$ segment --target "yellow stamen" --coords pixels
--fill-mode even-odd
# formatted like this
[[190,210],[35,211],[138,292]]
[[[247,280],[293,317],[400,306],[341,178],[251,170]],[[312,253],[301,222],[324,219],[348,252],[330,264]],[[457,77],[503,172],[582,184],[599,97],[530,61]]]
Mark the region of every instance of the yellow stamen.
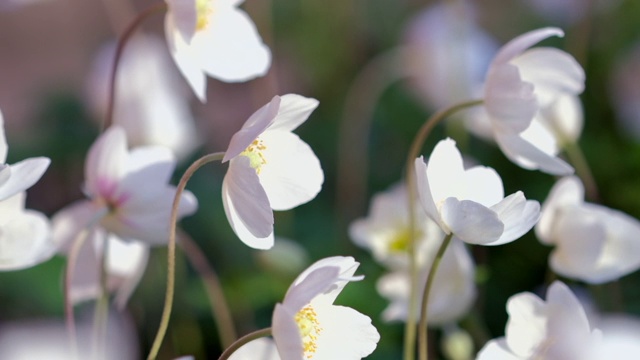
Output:
[[262,140],[256,138],[240,155],[246,156],[250,161],[250,166],[255,169],[258,174],[260,173],[261,166],[267,163],[266,159],[263,154],[263,151],[267,149]]
[[317,343],[318,335],[321,333],[322,329],[319,324],[315,310],[309,304],[303,308],[295,315],[294,319],[298,325],[303,344],[304,355],[307,359],[311,359],[317,351]]
[[210,0],[196,0],[196,9],[197,15],[196,30],[199,31],[205,29],[209,24],[209,17],[213,11],[213,7]]

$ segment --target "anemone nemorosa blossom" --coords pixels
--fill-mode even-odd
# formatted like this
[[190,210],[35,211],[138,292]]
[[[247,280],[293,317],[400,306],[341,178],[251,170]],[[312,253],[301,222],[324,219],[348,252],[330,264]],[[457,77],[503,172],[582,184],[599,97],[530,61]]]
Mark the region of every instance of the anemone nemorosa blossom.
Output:
[[169,48],[178,67],[195,93],[202,102],[206,101],[206,75],[228,82],[245,81],[266,74],[271,62],[271,54],[267,46],[263,44],[254,24],[245,12],[237,8],[244,0],[166,0],[168,10],[165,19],[165,34]]
[[453,234],[458,238],[468,243],[482,245],[500,245],[516,240],[532,228],[538,220],[540,204],[536,201],[526,199],[521,190],[505,198],[501,178],[492,168],[478,166],[465,170],[461,155],[452,139],[447,139],[439,142],[434,149],[426,165],[422,157],[415,159],[418,191],[421,203],[428,216],[436,222],[446,234]]
[[486,111],[490,119],[495,140],[506,156],[521,167],[528,169],[537,169],[555,175],[566,175],[573,172],[573,168],[550,152],[537,146],[523,137],[522,133],[527,129],[540,109],[546,108],[560,96],[580,94],[584,90],[585,73],[576,60],[567,53],[557,49],[544,47],[532,49],[527,49],[542,40],[554,36],[563,36],[562,30],[555,28],[543,28],[519,36],[502,47],[490,65],[486,79],[483,99]]
[[[176,161],[169,148],[156,146],[139,147],[128,151],[125,132],[121,127],[113,126],[105,131],[90,148],[85,165],[85,180],[84,189],[88,200],[80,200],[61,210],[54,218],[54,240],[63,248],[83,230],[90,226],[96,225],[126,241],[139,240],[151,245],[165,245],[169,237],[169,220],[176,188],[169,183]],[[197,201],[191,192],[185,191],[182,196],[178,212],[180,218],[196,211]]]
[[333,305],[333,302],[348,282],[362,279],[362,276],[353,276],[359,264],[353,258],[336,256],[319,260],[300,274],[288,290],[282,303],[277,304],[274,310],[272,321],[272,334],[280,357],[284,360],[299,360],[303,358],[317,360],[356,360],[367,356],[373,352],[380,337],[370,318],[348,307]]
[[229,162],[229,167],[223,181],[222,195],[225,212],[232,227],[239,238],[248,246],[258,249],[267,249],[273,247],[273,210],[288,210],[309,201],[315,197],[320,190],[324,177],[319,161],[310,147],[292,132],[305,121],[318,104],[317,100],[303,97],[299,95],[290,94],[274,97],[272,101],[255,112],[232,138],[223,160]]

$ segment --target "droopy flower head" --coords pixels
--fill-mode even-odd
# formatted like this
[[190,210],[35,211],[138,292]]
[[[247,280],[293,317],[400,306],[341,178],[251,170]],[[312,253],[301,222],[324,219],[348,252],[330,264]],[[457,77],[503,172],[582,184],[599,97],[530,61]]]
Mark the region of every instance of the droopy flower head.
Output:
[[507,243],[517,239],[530,230],[539,218],[539,203],[531,200],[527,201],[522,192],[519,191],[505,198],[500,176],[491,168],[478,166],[465,170],[460,153],[451,138],[439,142],[434,149],[426,165],[421,157],[415,160],[418,191],[422,205],[428,216],[438,223],[443,231],[447,234],[453,233],[456,237],[468,243],[483,245],[498,245]]
[[223,180],[222,195],[225,212],[232,227],[240,239],[249,246],[259,249],[267,249],[273,246],[273,210],[288,210],[309,201],[315,197],[321,188],[324,178],[319,161],[309,146],[296,135],[291,132],[305,121],[318,104],[317,100],[292,94],[274,97],[272,101],[255,112],[232,138],[223,160],[229,162],[229,168]]
[[555,184],[542,208],[540,221],[535,230],[539,240],[545,244],[556,246],[550,257],[550,267],[556,272],[564,276],[577,279],[594,284],[615,280],[640,268],[640,221],[622,212],[599,205],[584,202],[584,187],[577,177],[564,177]]
[[552,154],[544,151],[522,137],[521,133],[527,129],[539,110],[548,106],[562,95],[577,95],[583,91],[585,74],[579,64],[568,53],[552,48],[527,49],[538,42],[552,36],[563,36],[563,32],[556,28],[543,28],[522,35],[514,39],[501,48],[491,64],[486,79],[484,94],[484,102],[487,113],[491,121],[495,139],[506,156],[515,163],[527,169],[539,169],[550,174],[563,175],[573,173],[573,168]]
[[271,62],[271,53],[263,43],[253,23],[244,11],[237,8],[244,0],[165,0],[169,7],[165,19],[165,34],[169,48],[178,67],[202,103],[206,100],[206,75],[228,82],[244,81],[266,74]]
[[379,334],[371,323],[370,318],[348,307],[332,305],[335,299],[349,281],[360,280],[362,276],[353,276],[359,264],[350,257],[331,257],[320,260],[301,273],[288,290],[282,303],[275,306],[272,322],[272,332],[280,357],[284,360],[298,360],[302,359],[317,360],[356,360],[367,356],[373,352],[379,339]]

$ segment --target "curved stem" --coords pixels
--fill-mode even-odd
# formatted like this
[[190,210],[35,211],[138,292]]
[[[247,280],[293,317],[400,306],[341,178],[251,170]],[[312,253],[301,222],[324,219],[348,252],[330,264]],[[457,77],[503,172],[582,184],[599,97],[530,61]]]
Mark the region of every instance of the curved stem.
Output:
[[176,225],[177,221],[179,204],[184,190],[188,181],[198,169],[210,162],[222,160],[224,156],[224,151],[211,154],[205,155],[190,165],[183,175],[177,187],[173,202],[171,216],[169,222],[170,226],[167,255],[167,286],[163,311],[158,331],[147,359],[151,360],[155,359],[165,336],[171,314],[173,300],[175,280]]
[[80,250],[85,242],[89,232],[88,230],[84,230],[78,234],[68,253],[64,279],[64,298],[65,320],[70,342],[70,347],[72,355],[72,359],[78,359],[78,354],[77,333],[75,323],[75,319],[73,307],[73,303],[71,299],[71,285],[73,277],[73,270],[76,265]]
[[413,163],[419,154],[427,137],[435,126],[443,120],[457,111],[482,104],[482,100],[473,100],[454,105],[439,111],[434,114],[422,125],[413,141],[408,154],[406,162],[406,176],[409,213],[409,233],[410,235],[407,250],[409,258],[410,278],[410,294],[407,319],[405,326],[404,360],[413,360],[416,334],[416,312],[418,299],[417,294],[417,285],[418,271],[416,262],[415,243],[416,234],[415,203],[416,192],[415,173]]
[[95,359],[101,359],[104,353],[106,338],[108,323],[109,301],[108,278],[108,253],[109,243],[108,234],[105,234],[102,244],[102,255],[99,260],[99,275],[100,295],[97,301],[94,314],[93,333],[93,348],[95,356]]
[[421,313],[419,325],[419,360],[428,360],[428,341],[427,337],[428,329],[427,327],[428,311],[427,311],[429,294],[434,281],[437,270],[444,254],[453,237],[453,233],[446,235],[442,243],[430,268],[426,283],[424,289],[421,305]]
[[112,125],[115,102],[115,90],[117,70],[124,48],[127,42],[131,37],[135,31],[141,24],[145,20],[151,15],[157,12],[163,11],[167,9],[167,4],[163,1],[152,5],[138,14],[136,18],[130,23],[118,40],[112,69],[110,78],[108,104],[104,123],[103,124],[103,131],[107,129]]
[[205,286],[211,307],[212,314],[216,323],[221,342],[222,348],[227,348],[237,339],[237,335],[231,314],[223,292],[219,278],[202,251],[197,244],[189,235],[181,231],[179,244],[194,268],[199,274]]
[[242,337],[236,341],[224,351],[218,359],[219,360],[226,360],[236,351],[242,346],[251,341],[262,337],[271,336],[272,328],[266,328],[264,329],[258,330],[248,334]]

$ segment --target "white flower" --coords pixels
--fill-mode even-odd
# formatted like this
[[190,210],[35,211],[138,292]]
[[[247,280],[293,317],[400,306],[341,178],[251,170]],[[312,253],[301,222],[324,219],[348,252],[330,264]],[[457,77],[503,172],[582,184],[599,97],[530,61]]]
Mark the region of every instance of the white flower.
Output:
[[599,358],[603,360],[610,359],[626,359],[630,360],[640,358],[640,318],[633,316],[620,314],[600,316],[596,320],[597,327],[602,331],[602,340],[599,344],[598,349]]
[[[124,127],[130,147],[157,145],[166,146],[173,150],[178,158],[185,158],[200,142],[188,102],[186,90],[179,81],[179,76],[172,64],[165,45],[154,36],[138,35],[129,40],[120,60],[117,74],[113,118],[113,123]],[[88,101],[99,119],[103,119],[107,111],[110,80],[115,52],[115,43],[112,42],[102,47],[95,59],[87,84]]]
[[543,206],[540,221],[535,229],[537,237],[545,244],[556,246],[550,257],[550,267],[556,272],[561,275],[594,284],[615,280],[640,268],[640,259],[637,255],[640,251],[640,221],[622,212],[599,205],[584,202],[584,188],[579,179],[573,176],[563,178],[555,184]]
[[563,36],[563,32],[556,28],[543,28],[519,36],[502,47],[490,65],[485,84],[484,97],[485,108],[490,119],[496,142],[509,159],[522,167],[529,169],[537,169],[555,175],[565,175],[573,172],[573,168],[562,160],[536,146],[522,137],[522,132],[528,128],[539,110],[545,108],[563,95],[577,95],[583,91],[585,75],[579,64],[568,53],[552,48],[527,49],[538,42],[552,36]]
[[4,120],[1,112],[0,114],[0,201],[4,200],[21,192],[27,189],[36,183],[41,177],[50,163],[50,159],[43,157],[32,158],[26,159],[12,165],[6,164],[8,148],[4,130]]
[[465,170],[460,153],[451,138],[439,142],[434,149],[426,166],[421,156],[415,162],[418,191],[422,205],[428,216],[438,223],[441,229],[447,234],[453,233],[456,237],[468,243],[483,245],[501,245],[515,240],[530,230],[539,218],[539,202],[531,200],[527,201],[522,192],[519,191],[505,198],[501,178],[492,168],[478,166]]
[[48,260],[55,254],[56,248],[52,241],[49,220],[42,214],[32,210],[24,210],[26,193],[21,192],[5,200],[0,201],[0,271],[17,270],[33,266]]
[[348,307],[332,305],[335,299],[349,281],[360,280],[362,276],[354,277],[354,273],[359,264],[350,257],[333,257],[320,260],[301,273],[291,286],[281,304],[277,304],[274,310],[272,322],[272,332],[280,357],[284,360],[298,360],[304,358],[316,360],[330,360],[339,359],[343,360],[360,359],[372,353],[375,348],[380,336],[371,322],[370,318]]
[[[167,243],[169,236],[169,219],[176,188],[168,183],[175,166],[175,159],[167,147],[141,147],[128,151],[125,133],[121,127],[115,126],[105,131],[91,147],[85,163],[85,191],[90,200],[81,200],[60,211],[54,218],[54,240],[63,247],[94,222],[98,220],[100,227],[126,241],[137,240],[153,245],[161,245]],[[180,218],[192,213],[197,209],[197,199],[187,190],[182,196],[178,212]]]
[[532,359],[561,360],[575,359],[586,360],[597,358],[595,352],[601,337],[600,331],[591,327],[582,305],[565,284],[556,281],[548,289],[546,302],[535,295],[527,292],[512,296],[507,303],[507,310],[509,317],[505,332],[507,336],[489,341],[478,355],[477,360],[528,360]]
[[245,81],[265,74],[270,66],[271,54],[268,48],[263,44],[255,26],[246,13],[238,8],[243,0],[165,0],[169,7],[165,19],[165,34],[169,48],[178,67],[202,103],[206,100],[206,75],[228,82]]
[[234,352],[229,358],[229,360],[279,360],[281,359],[279,355],[274,341],[269,338],[258,338],[247,343]]
[[277,96],[269,103],[255,112],[232,138],[224,157],[223,162],[229,161],[229,168],[223,180],[222,195],[225,212],[232,227],[240,239],[248,246],[259,249],[267,249],[273,246],[273,210],[288,210],[309,201],[315,197],[320,190],[324,177],[319,161],[309,146],[296,135],[291,132],[305,121],[318,104],[317,100],[291,94],[281,96]]

